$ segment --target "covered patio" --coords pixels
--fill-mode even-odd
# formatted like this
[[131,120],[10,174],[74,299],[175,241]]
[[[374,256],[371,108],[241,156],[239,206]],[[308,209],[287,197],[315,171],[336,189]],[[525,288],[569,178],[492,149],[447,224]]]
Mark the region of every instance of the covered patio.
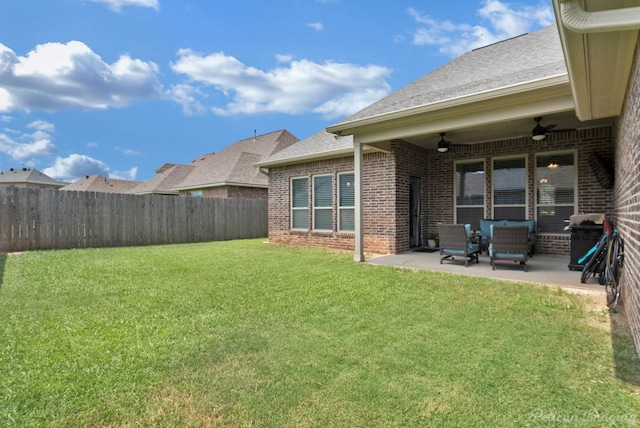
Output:
[[599,284],[597,277],[590,277],[585,284],[580,283],[581,272],[568,270],[569,256],[534,255],[527,261],[528,273],[517,263],[506,261],[497,263],[496,270],[492,270],[488,255],[485,251],[479,258],[479,263],[471,262],[466,269],[462,261],[445,261],[440,265],[440,252],[407,251],[399,254],[371,256],[365,261],[370,264],[385,265],[413,269],[417,269],[504,280],[536,283],[552,287],[560,287],[569,291],[600,295],[604,296],[605,287]]

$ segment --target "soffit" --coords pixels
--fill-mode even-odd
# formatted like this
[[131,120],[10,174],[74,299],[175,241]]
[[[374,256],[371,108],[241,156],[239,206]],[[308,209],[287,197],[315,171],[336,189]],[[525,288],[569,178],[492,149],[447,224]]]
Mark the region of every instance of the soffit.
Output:
[[[563,0],[553,1],[559,31],[576,106],[576,114],[582,120],[587,120],[618,116],[621,111],[625,96],[638,38],[638,30],[618,30],[579,32],[569,29],[563,20],[562,7]],[[577,3],[587,13],[640,7],[640,0],[609,0],[605,1],[585,0]]]

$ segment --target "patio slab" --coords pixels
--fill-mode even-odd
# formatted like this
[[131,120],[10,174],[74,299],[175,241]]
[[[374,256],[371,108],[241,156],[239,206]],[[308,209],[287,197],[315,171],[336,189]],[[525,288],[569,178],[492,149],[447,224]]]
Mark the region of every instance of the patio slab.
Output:
[[582,272],[569,270],[568,265],[570,261],[568,256],[535,255],[527,261],[528,272],[524,271],[522,267],[517,263],[506,261],[496,263],[496,270],[492,270],[489,257],[486,253],[479,256],[479,263],[470,262],[468,267],[464,266],[463,258],[453,261],[445,260],[441,265],[439,252],[430,253],[415,251],[410,251],[395,255],[376,255],[366,260],[366,263],[435,271],[521,282],[528,282],[560,287],[569,291],[604,295],[605,287],[599,284],[597,277],[590,277],[584,285],[580,281]]

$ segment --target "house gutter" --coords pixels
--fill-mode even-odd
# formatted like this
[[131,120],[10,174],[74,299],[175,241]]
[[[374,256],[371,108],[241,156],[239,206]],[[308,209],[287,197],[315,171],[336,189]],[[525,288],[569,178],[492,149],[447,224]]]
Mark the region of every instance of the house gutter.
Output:
[[601,11],[588,12],[582,7],[581,0],[555,0],[559,3],[560,9],[560,15],[563,25],[570,30],[582,34],[589,33],[635,30],[640,30],[640,7],[633,7]]

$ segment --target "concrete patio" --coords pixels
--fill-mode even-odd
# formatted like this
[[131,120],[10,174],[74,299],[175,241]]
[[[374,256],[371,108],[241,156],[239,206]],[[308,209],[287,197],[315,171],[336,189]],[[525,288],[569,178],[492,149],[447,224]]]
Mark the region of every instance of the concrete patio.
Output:
[[590,277],[584,285],[580,281],[582,272],[569,270],[569,256],[559,256],[535,255],[528,260],[528,272],[524,271],[522,267],[517,263],[506,261],[496,263],[496,270],[492,270],[489,258],[486,252],[479,256],[479,263],[470,262],[468,267],[464,267],[464,258],[453,261],[445,260],[441,265],[439,252],[431,252],[411,251],[395,255],[379,255],[368,258],[366,263],[427,270],[514,281],[537,283],[553,287],[560,287],[569,291],[604,295],[605,287],[599,284],[597,277]]

